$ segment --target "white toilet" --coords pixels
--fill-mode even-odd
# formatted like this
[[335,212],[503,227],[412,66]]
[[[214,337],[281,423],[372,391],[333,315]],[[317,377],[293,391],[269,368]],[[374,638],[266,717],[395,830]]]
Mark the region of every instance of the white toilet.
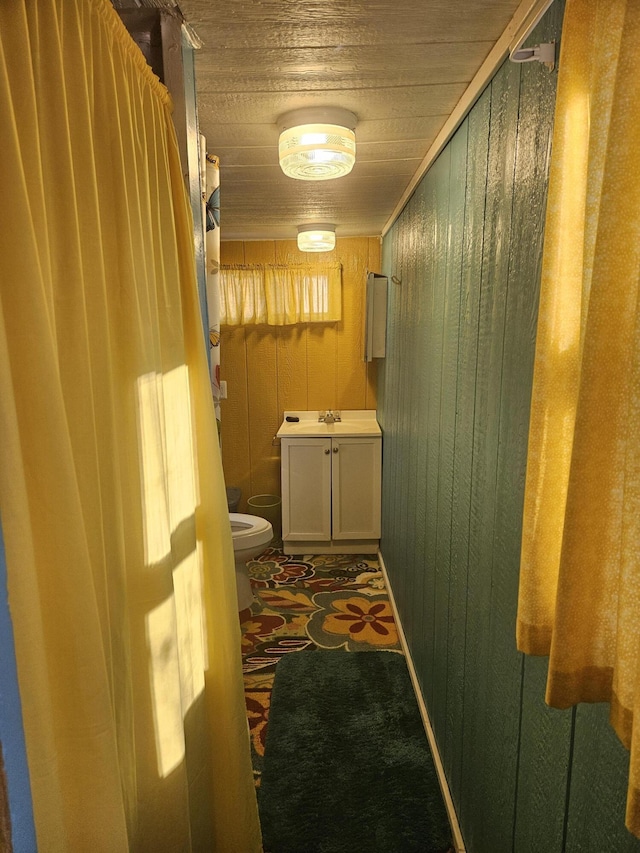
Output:
[[247,514],[235,513],[229,513],[231,526],[234,551],[238,604],[239,612],[250,607],[253,601],[253,594],[250,583],[246,562],[255,558],[263,552],[273,538],[273,531],[271,523],[262,517]]

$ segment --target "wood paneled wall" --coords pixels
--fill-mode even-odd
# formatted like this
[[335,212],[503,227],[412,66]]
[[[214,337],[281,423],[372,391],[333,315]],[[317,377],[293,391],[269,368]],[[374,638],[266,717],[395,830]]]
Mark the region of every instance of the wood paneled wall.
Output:
[[[314,255],[318,261],[334,261],[342,263],[342,322],[334,324],[310,324],[276,327],[263,326],[223,328],[221,340],[221,378],[227,381],[228,398],[221,403],[223,464],[226,484],[242,489],[241,512],[246,508],[246,499],[255,494],[280,494],[280,449],[272,440],[283,419],[284,410],[367,409],[376,409],[376,363],[364,364],[363,357],[364,301],[367,271],[380,272],[380,238],[338,238],[334,252]],[[295,241],[222,242],[221,263],[296,263],[313,261],[314,256],[299,252]]]
[[[557,711],[544,705],[547,658],[524,657],[516,651],[515,638],[522,508],[547,177],[556,76],[537,63],[520,66],[506,62],[422,182],[383,244],[383,273],[399,277],[403,284],[391,287],[387,355],[380,368],[378,417],[383,428],[383,527],[382,550],[438,743],[468,851],[475,853],[639,852],[640,844],[624,827],[627,755],[607,722],[608,707],[580,705],[577,710]],[[530,43],[559,38],[563,5],[556,0]]]

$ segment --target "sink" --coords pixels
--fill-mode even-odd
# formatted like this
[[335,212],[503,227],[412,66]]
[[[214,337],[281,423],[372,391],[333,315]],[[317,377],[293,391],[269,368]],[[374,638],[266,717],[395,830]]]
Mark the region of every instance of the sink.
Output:
[[[380,435],[381,431],[376,419],[376,411],[368,410],[341,410],[341,420],[333,423],[325,423],[318,420],[319,416],[318,410],[311,411],[285,411],[283,422],[276,435],[281,438],[294,437],[315,437]],[[298,422],[287,422],[286,417],[298,417]]]

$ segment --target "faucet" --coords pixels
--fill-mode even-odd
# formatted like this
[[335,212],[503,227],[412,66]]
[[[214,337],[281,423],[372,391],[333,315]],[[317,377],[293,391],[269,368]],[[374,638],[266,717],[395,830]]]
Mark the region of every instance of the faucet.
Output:
[[319,412],[319,422],[323,422],[326,424],[332,424],[341,420],[340,412],[327,409],[325,413]]

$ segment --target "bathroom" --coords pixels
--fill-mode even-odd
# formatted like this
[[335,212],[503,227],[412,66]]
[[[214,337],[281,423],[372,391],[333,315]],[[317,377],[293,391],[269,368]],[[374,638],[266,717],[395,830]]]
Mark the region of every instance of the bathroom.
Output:
[[[557,71],[548,74],[536,62],[521,67],[505,62],[482,93],[384,235],[338,236],[335,250],[325,257],[342,265],[342,320],[337,324],[221,329],[221,372],[228,394],[221,402],[222,464],[226,483],[242,490],[241,513],[252,494],[280,494],[280,450],[275,437],[286,410],[375,410],[384,435],[382,551],[433,727],[468,851],[635,851],[640,845],[624,826],[629,756],[609,724],[609,704],[581,704],[561,711],[544,704],[547,658],[518,653],[515,639],[520,535],[548,167]],[[9,753],[3,736],[15,828],[32,821],[27,763],[20,718],[31,728],[44,705],[21,710],[16,675],[2,682],[2,734],[11,721],[15,740]],[[386,357],[366,364],[362,359],[366,272],[373,270],[389,277],[389,316]],[[227,265],[298,263],[304,260],[292,236],[272,239],[222,239],[220,262]],[[188,790],[200,768],[188,753],[188,773],[182,773],[181,753],[169,750],[160,785],[142,791],[143,800],[159,796],[156,819]],[[147,565],[162,563],[166,535],[180,543],[191,521],[178,504],[168,533],[147,531]],[[11,618],[25,618],[24,601],[11,600],[11,616],[3,595],[1,621],[3,655],[12,644]],[[540,24],[545,39],[561,42],[563,2],[556,0]],[[172,351],[163,388],[187,408],[183,379]],[[201,725],[203,712],[196,689],[185,721],[186,739]],[[56,736],[72,746],[74,728],[63,725],[43,738],[47,750]],[[139,400],[155,405],[156,378],[138,385]],[[143,483],[154,481],[156,460],[152,455],[139,460]],[[14,834],[14,850],[33,853],[29,828]],[[33,420],[40,430],[58,421],[54,411],[38,411]],[[81,851],[83,846],[65,846],[63,829],[44,849]],[[125,703],[118,707],[117,723],[126,729],[132,709]],[[82,655],[79,645],[56,647],[58,658]],[[107,608],[99,585],[97,613],[119,605],[117,589]],[[47,388],[57,381],[45,358],[40,364]],[[47,336],[44,315],[32,325],[38,342]],[[84,364],[81,349],[65,352],[66,364]],[[109,627],[98,619],[98,630],[83,636],[89,646]],[[141,417],[137,429],[154,433],[154,417]],[[123,834],[113,844],[90,849],[127,850]],[[80,311],[70,321],[97,332]],[[222,842],[217,849],[248,853],[248,848]],[[101,759],[112,774],[114,763],[109,746]],[[25,655],[23,634],[15,639],[18,655]],[[152,515],[164,512],[143,494]],[[47,544],[64,549],[50,529]],[[216,805],[215,820],[234,805]],[[123,520],[113,517],[111,531],[121,531]],[[43,598],[57,594],[51,586],[42,587]],[[144,745],[150,756],[157,745],[149,738]],[[90,476],[105,476],[106,467],[97,466]],[[45,807],[55,812],[59,805],[52,796]],[[148,849],[139,838],[128,849]],[[16,667],[2,657],[3,673]],[[74,702],[62,703],[71,720]],[[158,635],[158,661],[162,662],[162,637]],[[150,377],[153,371],[140,367],[139,377]],[[224,717],[230,731],[240,724]],[[157,592],[158,613],[165,593]]]
[[[248,495],[280,492],[280,454],[273,440],[286,409],[376,408],[384,437],[382,550],[412,652],[423,667],[424,682],[435,685],[425,694],[455,802],[461,805],[463,834],[468,850],[502,850],[505,836],[514,837],[514,850],[637,850],[639,845],[624,827],[628,756],[608,722],[608,705],[579,705],[572,713],[545,706],[546,659],[519,655],[511,636],[517,600],[520,518],[534,340],[532,323],[538,294],[522,287],[508,266],[516,264],[521,282],[538,278],[544,225],[544,194],[555,82],[552,75],[521,84],[519,105],[511,96],[516,71],[506,66],[473,110],[380,245],[376,238],[338,238],[335,253],[343,268],[344,321],[336,327],[264,329],[247,327],[223,329],[221,359],[229,397],[222,402],[222,437],[224,473]],[[366,270],[374,269],[389,277],[389,322],[386,358],[362,363],[362,335]],[[292,240],[222,241],[223,264],[301,262]],[[486,194],[486,173],[475,175],[476,186],[465,185],[465,156],[470,151],[487,152],[496,192]],[[446,231],[476,217],[475,229],[464,271],[455,232],[446,250]],[[482,264],[484,250],[491,279],[482,308],[470,288]],[[553,6],[547,14],[545,38],[559,39],[562,10]],[[446,569],[429,583],[421,573],[425,552]],[[443,234],[427,237],[434,212],[443,214]],[[415,471],[431,464],[440,474],[420,481]],[[437,616],[433,635],[425,631],[425,607]],[[447,502],[441,519],[429,519],[426,508]],[[432,438],[420,448],[416,416]],[[452,536],[452,524],[458,525],[450,556],[441,542]],[[462,275],[465,282],[457,296],[449,283]],[[443,284],[430,295],[425,284],[433,278]],[[484,483],[495,483],[492,493],[481,491]],[[518,158],[508,144],[518,138]],[[528,64],[522,74],[534,75],[537,69]],[[490,636],[484,632],[487,617],[493,625]],[[438,660],[438,643],[449,655]],[[430,392],[441,402],[436,406],[426,398]],[[507,103],[502,115],[495,106]]]

